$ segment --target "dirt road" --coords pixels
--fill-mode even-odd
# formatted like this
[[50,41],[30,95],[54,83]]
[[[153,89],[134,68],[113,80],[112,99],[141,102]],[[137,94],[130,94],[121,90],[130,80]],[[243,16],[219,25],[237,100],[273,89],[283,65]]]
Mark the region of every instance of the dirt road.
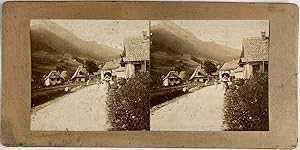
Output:
[[222,89],[222,85],[219,85],[216,90],[216,86],[211,86],[205,87],[194,92],[176,98],[164,106],[151,112],[150,123],[150,130],[157,131],[218,131],[222,130],[223,110],[223,99],[224,93]]
[[73,131],[100,131],[107,130],[108,126],[106,122],[106,102],[105,104],[106,96],[106,92],[105,85],[91,85],[75,92],[58,98],[47,103],[38,110],[33,112],[31,116],[31,130],[36,131],[66,131],[64,130]]

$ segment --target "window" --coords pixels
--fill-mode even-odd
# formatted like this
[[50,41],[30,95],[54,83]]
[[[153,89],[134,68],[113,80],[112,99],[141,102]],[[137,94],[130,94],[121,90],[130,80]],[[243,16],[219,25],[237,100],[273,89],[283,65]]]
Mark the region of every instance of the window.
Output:
[[140,64],[134,64],[134,65],[136,71],[140,71],[142,67],[142,65]]
[[259,65],[253,65],[253,74],[254,74],[258,73],[260,69]]

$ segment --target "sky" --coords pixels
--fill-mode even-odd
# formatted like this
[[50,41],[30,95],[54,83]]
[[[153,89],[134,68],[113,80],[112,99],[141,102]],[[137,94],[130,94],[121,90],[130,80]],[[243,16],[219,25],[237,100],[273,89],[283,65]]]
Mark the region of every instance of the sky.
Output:
[[[205,41],[213,41],[219,44],[227,46],[233,48],[239,49],[241,50],[242,39],[248,37],[255,37],[260,36],[261,32],[261,31],[265,31],[267,36],[269,35],[269,21],[267,20],[170,20],[175,23],[181,27],[191,32],[199,39]],[[160,23],[162,21],[151,21],[151,25],[155,25]]]
[[149,21],[147,20],[50,20],[52,21],[75,34],[78,37],[83,40],[88,41],[94,41],[100,44],[119,49],[123,50],[123,42],[124,38],[129,37],[142,36],[142,31],[149,31]]
[[[253,37],[260,36],[260,31],[265,31],[268,36],[269,34],[269,20],[171,20],[175,23],[181,27],[192,32],[195,36],[201,40],[206,41],[213,41],[219,44],[227,46],[233,48],[241,50],[241,43],[243,38],[248,37]],[[123,42],[124,38],[129,37],[142,36],[142,31],[149,31],[149,20],[68,20],[56,20],[50,20],[75,34],[78,37],[86,41],[94,41],[100,44],[109,46],[115,48],[119,49],[123,49]],[[161,21],[156,20],[152,20],[150,25],[155,25],[160,23]]]

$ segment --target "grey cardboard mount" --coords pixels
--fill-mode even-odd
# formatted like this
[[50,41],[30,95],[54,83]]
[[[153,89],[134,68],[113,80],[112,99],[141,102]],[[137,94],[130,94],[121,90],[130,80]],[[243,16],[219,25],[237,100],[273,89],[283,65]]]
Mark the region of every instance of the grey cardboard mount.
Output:
[[[3,145],[10,146],[52,146],[91,147],[199,147],[222,148],[294,148],[297,144],[297,64],[298,8],[295,4],[245,3],[177,2],[117,2],[6,2],[3,6],[3,23],[2,80],[1,141]],[[270,131],[239,131],[233,132],[229,131],[219,132],[202,131],[192,132],[185,131],[179,132],[133,131],[63,132],[30,131],[31,63],[31,58],[29,25],[30,19],[93,19],[144,20],[148,19],[157,20],[270,20],[270,26],[269,84],[269,117]]]

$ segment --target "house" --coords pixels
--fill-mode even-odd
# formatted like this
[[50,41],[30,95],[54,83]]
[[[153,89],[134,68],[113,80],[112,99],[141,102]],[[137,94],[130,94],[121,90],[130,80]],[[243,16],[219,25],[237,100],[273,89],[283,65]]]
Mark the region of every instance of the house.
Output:
[[64,80],[67,80],[68,76],[67,71],[63,71],[60,73],[60,77]]
[[180,71],[178,75],[180,78],[184,80],[185,78],[186,80],[187,75],[186,71]]
[[117,78],[120,77],[124,78],[125,76],[125,67],[122,67],[121,64],[121,59],[114,59],[116,60],[109,61],[105,63],[101,70],[101,79],[104,79],[105,78],[105,74],[109,73],[111,74],[109,75],[116,76]]
[[57,85],[62,83],[62,78],[60,77],[60,73],[57,71],[51,71],[44,79],[44,85],[47,86],[53,85]]
[[128,78],[132,77],[136,72],[140,71],[144,72],[149,70],[150,52],[150,40],[148,35],[143,32],[143,36],[139,37],[135,37],[127,38],[124,40],[124,50],[123,54],[122,63],[125,64],[125,77]]
[[206,72],[203,70],[201,66],[198,66],[195,70],[192,75],[189,79],[189,81],[194,82],[206,82],[204,81],[208,80],[208,76]]
[[222,80],[224,76],[225,74],[225,76],[229,76],[231,79],[235,78],[235,74],[234,69],[235,71],[238,67],[239,69],[239,61],[241,60],[237,59],[235,59],[229,62],[224,63],[222,67],[220,68],[219,73],[219,81],[223,81]]
[[163,86],[169,86],[178,85],[180,84],[182,79],[178,74],[176,71],[171,71],[165,76],[164,76],[162,80],[163,80]]
[[261,33],[260,37],[252,37],[243,39],[242,44],[242,52],[239,64],[243,67],[243,74],[244,78],[248,79],[256,73],[261,73],[268,72],[268,65],[269,45],[269,37],[267,37],[265,32],[261,32]]
[[86,82],[86,81],[88,77],[88,73],[85,68],[82,67],[84,66],[79,66],[71,78],[72,81],[79,82]]
[[125,67],[119,66],[117,69],[113,70],[113,75],[114,75],[118,78],[126,78],[125,69]]

